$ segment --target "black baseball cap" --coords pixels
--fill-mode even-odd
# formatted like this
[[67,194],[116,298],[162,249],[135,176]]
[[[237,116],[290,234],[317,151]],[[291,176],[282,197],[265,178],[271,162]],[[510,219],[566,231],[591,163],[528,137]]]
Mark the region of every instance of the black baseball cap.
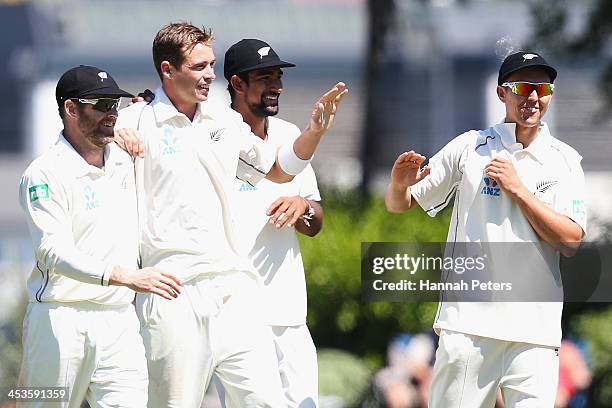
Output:
[[552,83],[557,76],[557,72],[539,53],[522,51],[510,55],[506,57],[499,69],[498,81],[498,85],[502,84],[510,74],[527,67],[540,67],[546,70],[550,77]]
[[65,100],[73,98],[85,98],[93,96],[104,96],[116,98],[121,97],[134,97],[131,93],[125,91],[119,88],[114,79],[105,71],[96,67],[82,65],[70,69],[63,74],[59,80],[56,87],[56,101],[60,107]]
[[224,67],[224,76],[229,81],[232,76],[250,71],[264,68],[279,67],[295,67],[295,64],[287,62],[281,60],[276,52],[266,42],[256,39],[243,39],[233,45],[225,52]]

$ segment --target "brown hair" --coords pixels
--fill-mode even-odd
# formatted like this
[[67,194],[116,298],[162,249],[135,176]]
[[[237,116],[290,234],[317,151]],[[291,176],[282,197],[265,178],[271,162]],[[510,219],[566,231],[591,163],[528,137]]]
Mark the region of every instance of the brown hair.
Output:
[[161,67],[161,62],[166,61],[179,70],[185,59],[185,55],[193,49],[198,43],[210,44],[214,39],[213,34],[211,29],[202,27],[201,29],[188,22],[175,22],[162,27],[157,34],[153,42],[152,51],[154,64],[160,78],[162,78]]

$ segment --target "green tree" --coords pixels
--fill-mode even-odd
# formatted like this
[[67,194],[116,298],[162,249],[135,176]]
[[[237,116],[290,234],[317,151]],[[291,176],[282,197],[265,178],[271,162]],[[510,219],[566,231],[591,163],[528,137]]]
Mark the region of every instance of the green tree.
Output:
[[324,196],[325,219],[323,231],[315,238],[301,238],[300,242],[303,254],[309,294],[308,323],[318,347],[337,348],[352,352],[364,358],[370,369],[383,365],[388,341],[396,334],[402,332],[418,332],[430,330],[438,303],[405,302],[401,303],[381,302],[364,303],[360,298],[361,242],[445,242],[450,212],[432,219],[419,209],[400,215],[387,213],[382,197],[371,197],[361,202],[357,192],[339,194],[327,192]]

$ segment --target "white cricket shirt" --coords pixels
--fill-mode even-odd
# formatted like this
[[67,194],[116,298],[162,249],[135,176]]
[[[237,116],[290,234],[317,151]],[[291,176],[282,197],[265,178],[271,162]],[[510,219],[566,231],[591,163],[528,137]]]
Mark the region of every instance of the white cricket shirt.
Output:
[[136,202],[133,167],[130,157],[113,143],[105,147],[105,165],[103,169],[90,165],[79,155],[61,133],[56,143],[46,152],[31,163],[21,178],[20,187],[20,204],[25,212],[35,252],[36,264],[27,282],[30,302],[64,302],[87,301],[111,305],[130,304],[134,297],[134,292],[126,287],[108,286],[108,280],[113,266],[117,265],[127,268],[137,268],[138,242]]
[[[281,230],[270,224],[266,212],[270,205],[280,197],[301,196],[310,200],[320,201],[320,196],[314,171],[309,164],[304,171],[297,175],[291,182],[279,184],[265,179],[254,186],[240,180],[235,180],[236,206],[235,220],[243,243],[248,250],[250,258],[260,275],[264,284],[263,289],[262,304],[264,320],[267,324],[281,326],[293,326],[306,324],[307,304],[306,285],[302,258],[295,228],[284,226]],[[288,141],[293,142],[301,133],[298,127],[291,123],[274,117],[268,117],[268,137],[266,142],[276,149]]]
[[257,275],[246,254],[240,253],[236,239],[229,199],[236,176],[253,185],[263,178],[274,163],[276,152],[252,133],[239,114],[224,105],[207,102],[200,103],[193,121],[177,111],[162,89],[155,90],[156,98],[151,104],[137,103],[120,111],[116,128],[135,128],[140,130],[145,144],[145,158],[137,160],[137,176],[141,237],[141,255],[144,266],[153,266],[177,276],[185,282],[201,274],[247,271]]
[[[534,274],[534,280],[552,285],[544,289],[551,291],[562,291],[559,268],[559,253],[540,239],[516,203],[488,178],[484,176],[484,167],[498,154],[512,161],[523,183],[540,200],[558,212],[572,218],[586,232],[586,212],[584,202],[584,176],[580,163],[582,158],[574,149],[550,135],[547,125],[543,125],[537,138],[525,150],[515,137],[515,123],[502,123],[485,130],[468,132],[455,138],[430,160],[431,174],[411,188],[412,195],[430,216],[434,216],[449,203],[455,193],[455,201],[447,241],[449,246],[455,242],[533,242],[539,253],[538,259],[526,259],[518,252],[508,260],[516,269]],[[559,347],[561,338],[562,302],[447,302],[441,301],[433,328],[452,330],[490,338]]]

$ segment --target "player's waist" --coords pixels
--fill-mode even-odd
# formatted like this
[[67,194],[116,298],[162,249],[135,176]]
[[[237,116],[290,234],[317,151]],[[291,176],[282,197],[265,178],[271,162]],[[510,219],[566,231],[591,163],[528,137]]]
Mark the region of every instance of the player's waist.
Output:
[[160,270],[171,274],[186,282],[208,276],[209,277],[228,275],[235,273],[239,273],[251,275],[255,278],[259,280],[259,275],[248,258],[230,254],[221,258],[212,258],[203,254],[184,254],[167,254],[160,256],[155,256],[143,257],[143,265],[155,267]]
[[67,278],[56,281],[52,277],[49,279],[32,279],[28,280],[27,286],[30,302],[88,302],[105,305],[124,305],[129,304],[134,300],[135,292],[126,287],[118,286],[106,286],[90,284],[77,281]]
[[127,303],[100,303],[88,300],[72,301],[68,301],[52,300],[40,302],[30,300],[30,304],[34,307],[43,307],[49,309],[54,309],[66,307],[77,310],[90,311],[102,311],[106,310],[111,311],[124,311],[133,308],[131,301]]

